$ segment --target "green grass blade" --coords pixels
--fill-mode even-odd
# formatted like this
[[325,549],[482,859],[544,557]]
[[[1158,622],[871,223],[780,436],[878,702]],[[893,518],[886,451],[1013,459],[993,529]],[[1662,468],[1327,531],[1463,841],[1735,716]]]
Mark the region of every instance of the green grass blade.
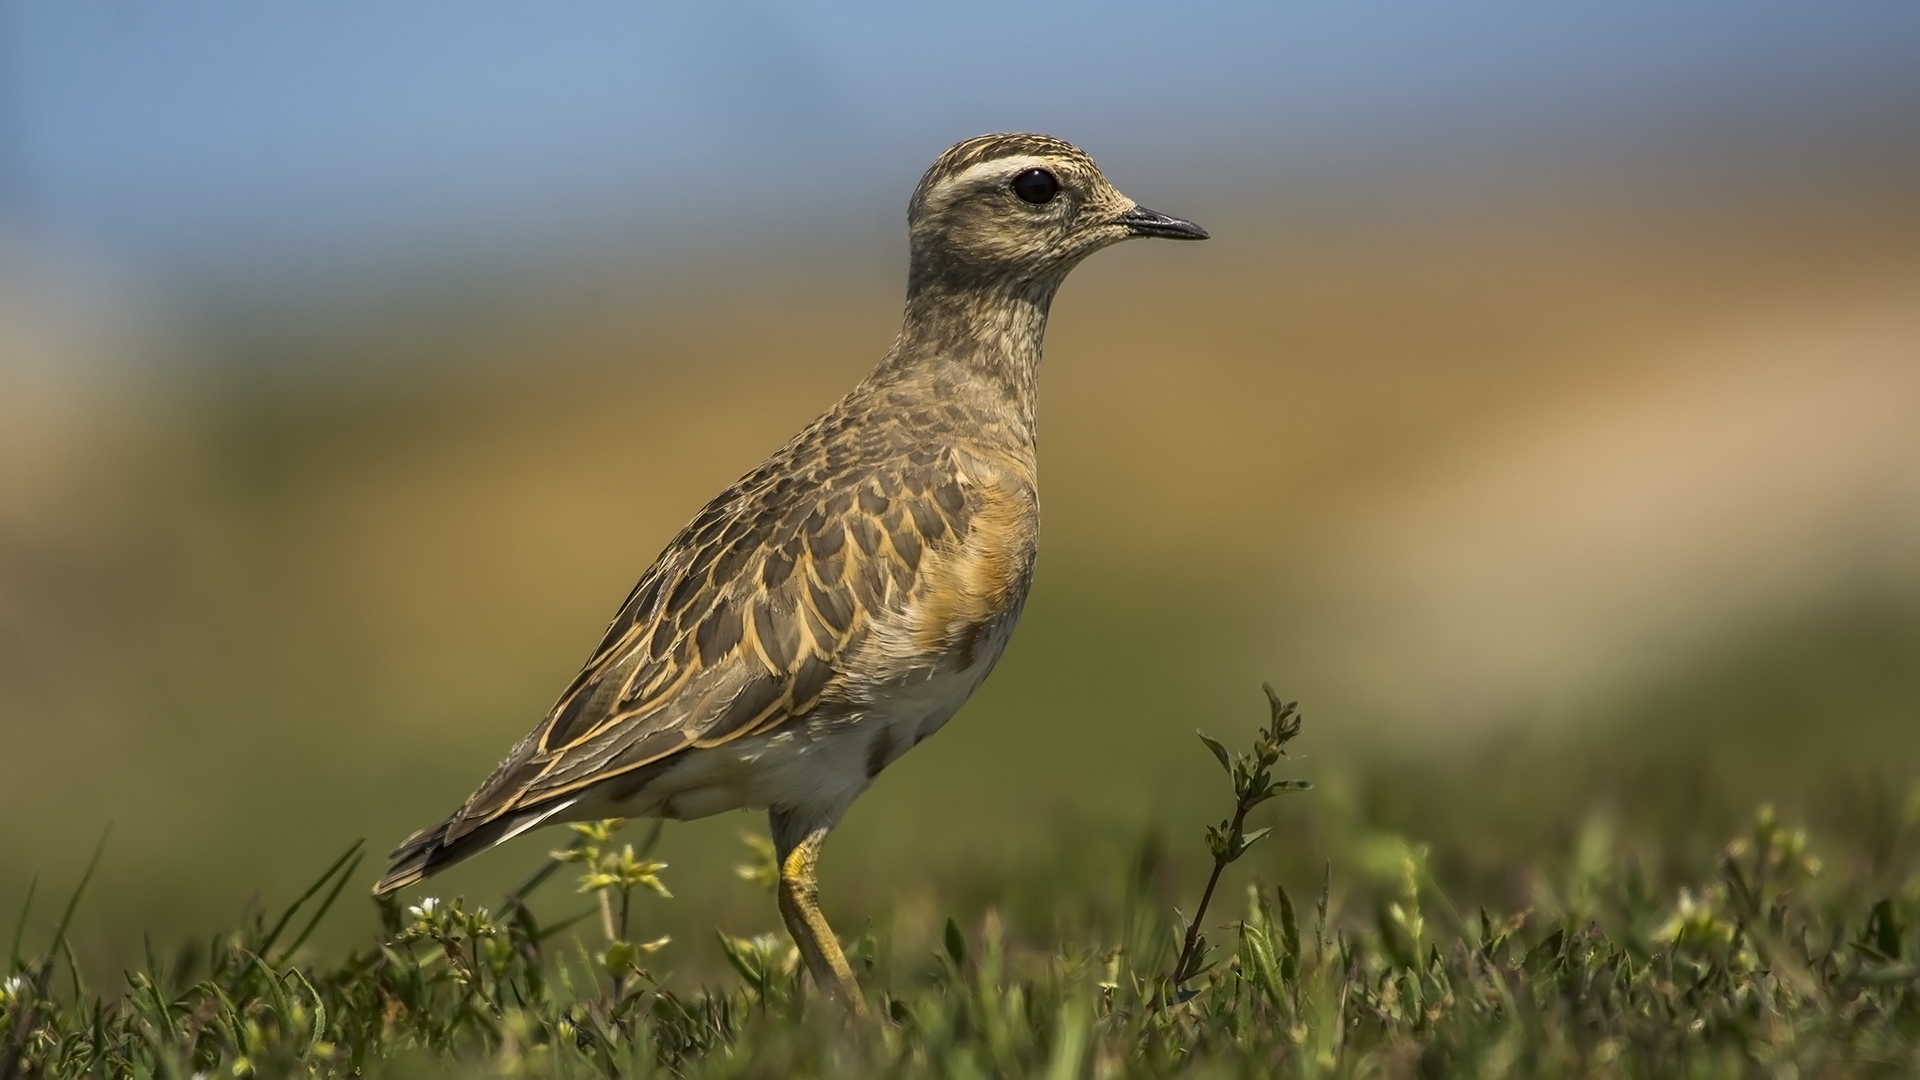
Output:
[[540,928],[530,935],[530,940],[536,944],[542,943],[569,928],[597,915],[599,911],[598,907],[593,907],[553,924]]
[[79,1003],[85,1000],[86,990],[72,946],[71,941],[63,935],[59,940],[60,949],[69,966],[73,996],[74,1002]]
[[312,1029],[303,1056],[311,1059],[317,1051],[324,1038],[328,1022],[328,1015],[323,998],[306,977],[297,970],[289,970],[288,975],[298,981],[312,1000],[314,1016],[312,1023]]
[[[560,860],[549,857],[544,864],[518,887],[509,894],[510,899],[516,903],[522,903],[534,891],[544,884],[563,864]],[[566,850],[573,851],[581,848],[590,841],[585,835],[576,834]],[[651,852],[651,844],[658,839],[658,828],[654,836],[650,837],[647,850]]]
[[291,1012],[291,1002],[287,995],[286,989],[279,975],[265,959],[256,953],[246,951],[245,954],[260,971],[264,978],[272,1009],[277,1022],[284,1027]]
[[548,858],[543,865],[509,894],[510,898],[517,902],[523,901],[549,879],[559,869],[562,864],[559,860]]
[[[78,905],[100,861],[111,827],[110,823],[103,831],[87,866],[70,899],[54,936],[54,945],[35,973],[31,983],[36,996],[44,996],[47,980]],[[10,1080],[16,1073],[17,1065],[36,1018],[36,1010],[32,1007],[20,1009],[4,1044],[0,1046],[0,1080]]]
[[640,846],[635,858],[645,860],[651,857],[663,834],[666,819],[655,819],[652,827]]
[[354,853],[350,850],[353,855],[352,860],[336,878],[332,888],[297,936],[281,955],[280,963],[286,963],[312,933],[333,905],[363,859],[364,853]]
[[[104,848],[111,831],[111,823],[104,828],[82,876],[70,898],[55,932],[54,939],[56,947],[64,941],[79,903],[104,853]],[[50,952],[40,977],[43,990],[45,974],[51,967],[54,958]]]
[[360,851],[366,840],[358,839],[299,897],[290,905],[259,945],[258,950],[263,955],[270,950],[297,911],[310,899],[319,892],[334,875]]
[[37,887],[37,873],[30,880],[16,924],[10,950],[10,970],[17,970],[23,965],[20,951],[24,936],[24,931]]

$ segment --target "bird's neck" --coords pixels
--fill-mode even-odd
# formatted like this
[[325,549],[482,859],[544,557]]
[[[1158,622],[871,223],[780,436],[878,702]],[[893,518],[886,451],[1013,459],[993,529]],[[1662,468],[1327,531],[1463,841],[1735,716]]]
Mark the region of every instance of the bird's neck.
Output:
[[1056,277],[1036,282],[1012,282],[954,288],[932,283],[917,283],[909,292],[900,336],[873,375],[877,383],[930,394],[938,400],[964,404],[987,413],[1013,439],[1031,447],[1036,437],[1037,379],[1048,312],[1060,279]]

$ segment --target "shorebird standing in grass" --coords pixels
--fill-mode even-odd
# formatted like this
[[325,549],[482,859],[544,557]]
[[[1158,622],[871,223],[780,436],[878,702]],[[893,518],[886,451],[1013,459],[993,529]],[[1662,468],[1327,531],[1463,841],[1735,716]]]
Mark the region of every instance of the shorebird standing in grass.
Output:
[[641,577],[586,665],[538,725],[452,817],[404,841],[374,891],[387,894],[541,824],[616,816],[691,819],[743,807],[768,809],[779,870],[778,907],[815,981],[863,1012],[862,998],[837,939],[818,908],[815,868],[825,836],[882,769],[942,726],[984,680],[1008,642],[1027,595],[1037,549],[1036,382],[1049,306],[1067,273],[1092,252],[1133,237],[1207,238],[1199,225],[1144,209],[1114,189],[1082,150],[1046,135],[1000,134],[966,140],[942,154],[921,179],[909,206],[911,257],[903,328],[877,367],[843,399],[702,510]]

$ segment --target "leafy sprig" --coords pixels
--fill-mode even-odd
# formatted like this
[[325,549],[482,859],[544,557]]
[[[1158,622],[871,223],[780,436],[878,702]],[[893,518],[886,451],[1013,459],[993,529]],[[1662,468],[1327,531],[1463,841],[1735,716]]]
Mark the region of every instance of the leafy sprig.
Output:
[[1196,732],[1227,773],[1234,792],[1235,808],[1231,817],[1207,829],[1206,840],[1214,865],[1194,916],[1186,926],[1181,952],[1168,979],[1168,998],[1181,1000],[1182,985],[1208,970],[1208,946],[1200,927],[1225,867],[1241,858],[1252,844],[1269,834],[1269,827],[1246,831],[1245,821],[1252,809],[1281,794],[1311,789],[1310,781],[1294,779],[1274,779],[1272,769],[1286,754],[1285,745],[1299,734],[1303,723],[1295,702],[1283,702],[1269,684],[1262,684],[1270,706],[1270,720],[1259,732],[1251,752],[1235,753],[1203,731]]
[[[637,855],[631,843],[616,851],[611,848],[612,837],[625,823],[624,819],[614,818],[570,825],[577,835],[573,846],[550,853],[556,862],[583,866],[578,892],[594,894],[598,902],[607,945],[594,959],[612,981],[612,996],[618,1000],[629,979],[649,979],[650,975],[638,966],[639,957],[669,945],[670,937],[635,943],[628,938],[633,893],[642,888],[668,900],[673,896],[659,876],[668,864],[648,859],[662,832],[662,823],[657,822]],[[613,899],[618,894],[617,917]]]

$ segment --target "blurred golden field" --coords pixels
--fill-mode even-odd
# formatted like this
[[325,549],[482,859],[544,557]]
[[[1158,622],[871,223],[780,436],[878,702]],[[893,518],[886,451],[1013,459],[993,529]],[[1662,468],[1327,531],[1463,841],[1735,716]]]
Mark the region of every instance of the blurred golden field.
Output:
[[[880,778],[827,848],[825,901],[844,933],[884,914],[928,924],[994,904],[1017,914],[1023,877],[1080,874],[1096,894],[1142,836],[1167,836],[1178,859],[1220,809],[1196,725],[1237,739],[1263,719],[1261,680],[1302,701],[1308,724],[1294,771],[1323,787],[1276,810],[1277,835],[1251,858],[1273,874],[1306,873],[1367,828],[1446,835],[1450,873],[1491,893],[1525,887],[1503,868],[1517,846],[1564,840],[1596,808],[1658,831],[1664,814],[1735,822],[1761,797],[1833,823],[1920,775],[1920,214],[1905,191],[1577,200],[1474,210],[1253,198],[1161,207],[1202,220],[1218,239],[1177,249],[1133,244],[1079,269],[1055,308],[1042,384],[1045,552],[1022,630],[996,675],[952,727]],[[81,916],[83,955],[100,963],[227,924],[253,890],[284,901],[357,836],[379,850],[452,808],[545,710],[654,552],[689,515],[854,383],[887,345],[897,319],[899,240],[860,237],[835,245],[706,252],[669,270],[657,259],[255,318],[114,318],[12,289],[0,308],[0,912],[13,914],[36,874],[44,897],[65,890],[109,821],[109,853]],[[713,967],[712,925],[740,933],[776,927],[772,904],[729,872],[757,815],[670,826],[662,847],[677,898],[645,913],[676,938],[676,971]],[[527,873],[560,833],[523,838],[448,875],[435,892],[492,896]],[[337,941],[366,934],[370,912],[350,904],[327,929]]]

